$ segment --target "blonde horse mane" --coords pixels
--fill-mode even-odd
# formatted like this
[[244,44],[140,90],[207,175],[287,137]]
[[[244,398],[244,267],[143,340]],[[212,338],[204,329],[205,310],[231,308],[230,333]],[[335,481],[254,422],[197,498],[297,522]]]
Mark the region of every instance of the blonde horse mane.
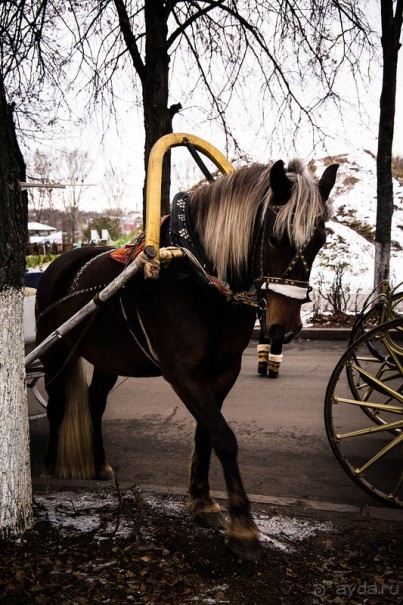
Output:
[[[269,183],[270,165],[255,164],[248,167],[243,167],[228,175],[221,177],[213,183],[199,189],[192,194],[192,210],[195,229],[208,259],[216,270],[218,278],[227,282],[229,275],[239,275],[247,269],[252,244],[253,232],[257,216],[261,209],[261,220],[264,221],[272,200],[272,193]],[[317,186],[308,171],[300,160],[296,159],[290,163],[286,172],[288,179],[293,183],[290,201],[279,208],[274,228],[274,235],[280,239],[287,233],[290,240],[295,248],[299,248],[311,237],[318,218],[323,215],[324,210]]]

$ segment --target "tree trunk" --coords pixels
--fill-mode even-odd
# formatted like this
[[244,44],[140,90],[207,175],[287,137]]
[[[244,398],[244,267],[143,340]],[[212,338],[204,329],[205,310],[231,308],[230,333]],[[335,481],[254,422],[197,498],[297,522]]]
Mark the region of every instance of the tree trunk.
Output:
[[[178,103],[169,107],[169,67],[170,59],[168,51],[168,28],[167,23],[171,9],[168,3],[161,0],[145,0],[144,5],[145,33],[145,58],[143,62],[132,28],[126,4],[123,0],[114,0],[119,20],[119,25],[135,69],[141,81],[144,116],[145,136],[144,155],[146,179],[147,179],[148,163],[150,153],[153,146],[162,136],[172,133],[172,119],[182,106]],[[170,152],[165,155],[162,173],[161,211],[162,215],[169,213],[170,189]],[[145,222],[146,180],[143,195],[143,222]]]
[[[162,0],[145,0],[145,24],[146,36],[144,77],[142,82],[145,132],[145,170],[147,179],[147,167],[150,151],[159,138],[172,132],[172,117],[168,106],[169,94],[169,57],[167,47],[167,38],[168,34],[167,21],[168,16]],[[161,202],[161,211],[163,215],[169,212],[170,184],[170,152],[165,155],[163,165]]]
[[389,279],[390,267],[391,231],[393,210],[392,157],[396,95],[396,83],[398,54],[400,46],[399,42],[402,22],[402,8],[403,2],[399,0],[397,4],[395,17],[393,13],[393,0],[382,0],[381,5],[383,65],[383,78],[380,102],[380,111],[377,160],[377,210],[375,244],[375,259],[374,286],[378,285],[381,281]]
[[24,354],[24,343],[22,331],[23,297],[23,280],[27,235],[27,205],[19,185],[19,180],[25,180],[25,168],[16,138],[11,109],[7,104],[2,80],[0,75],[0,306],[2,315],[0,325],[0,419],[0,539],[11,538],[20,535],[32,524],[32,493],[30,468],[28,412],[25,383]]

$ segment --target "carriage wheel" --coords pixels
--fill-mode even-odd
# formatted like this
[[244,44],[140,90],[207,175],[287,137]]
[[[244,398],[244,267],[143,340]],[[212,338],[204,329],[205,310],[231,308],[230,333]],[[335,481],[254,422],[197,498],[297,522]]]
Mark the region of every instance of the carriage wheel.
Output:
[[[399,318],[398,312],[403,300],[403,292],[394,292],[387,302],[383,299],[380,300],[365,313],[360,314],[357,318],[353,326],[350,337],[349,347],[364,334],[368,333],[372,329],[388,321]],[[362,399],[370,394],[361,381],[357,380],[357,374],[349,364],[346,368],[350,389],[355,399]],[[369,341],[367,347],[363,352],[361,358],[360,354],[356,354],[355,359],[357,365],[366,365],[368,362],[368,357],[374,357],[373,362],[379,361],[382,365],[383,359],[377,359],[377,352]],[[376,422],[378,421],[370,409],[365,412]],[[381,373],[385,370],[384,366],[379,368]]]
[[359,313],[352,327],[349,340],[349,346],[365,333],[382,323],[399,317],[399,312],[401,312],[401,306],[403,303],[403,292],[394,292],[389,298],[381,297],[366,311]]
[[[330,379],[327,389],[325,403],[325,425],[329,442],[338,461],[347,474],[364,490],[384,503],[397,507],[403,507],[403,319],[399,318],[385,323],[364,334],[352,344],[339,361]],[[359,396],[351,398],[349,376],[353,376]]]
[[[34,363],[31,367],[27,368],[26,375],[26,382],[27,388],[29,388],[37,402],[44,408],[47,409],[47,400],[45,399],[44,378],[44,370],[42,366],[38,362],[34,362]],[[37,416],[33,417],[36,418]]]

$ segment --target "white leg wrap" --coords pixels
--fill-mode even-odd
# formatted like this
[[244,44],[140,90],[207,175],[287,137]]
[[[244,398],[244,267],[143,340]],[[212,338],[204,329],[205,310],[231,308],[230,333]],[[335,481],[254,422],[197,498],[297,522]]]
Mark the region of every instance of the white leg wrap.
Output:
[[281,363],[283,358],[283,354],[274,355],[276,354],[269,354],[268,367],[269,373],[269,377],[270,377],[274,378],[278,376]]

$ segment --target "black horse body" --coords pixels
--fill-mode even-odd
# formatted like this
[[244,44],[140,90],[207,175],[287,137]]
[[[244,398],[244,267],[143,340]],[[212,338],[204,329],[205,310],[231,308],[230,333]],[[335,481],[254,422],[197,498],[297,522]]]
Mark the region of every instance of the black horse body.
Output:
[[[239,375],[243,352],[249,341],[256,318],[256,309],[248,305],[230,303],[215,289],[207,285],[192,271],[185,277],[178,271],[189,259],[178,259],[161,268],[158,280],[145,280],[143,274],[138,275],[86,320],[42,355],[48,395],[49,442],[45,461],[47,472],[66,477],[109,478],[113,474],[105,459],[101,424],[108,394],[119,376],[143,377],[161,375],[169,382],[196,420],[195,444],[191,461],[189,493],[192,513],[198,519],[211,524],[223,524],[219,506],[210,498],[208,476],[212,447],[221,462],[227,485],[230,517],[228,535],[231,548],[243,558],[256,559],[261,553],[257,530],[251,516],[249,502],[243,487],[237,464],[237,441],[221,412],[222,403]],[[37,295],[37,339],[38,343],[92,299],[96,291],[113,280],[124,268],[111,257],[109,248],[82,248],[63,255],[49,267],[41,280]],[[260,229],[254,227],[249,266],[235,276],[229,275],[229,285],[236,290],[248,290],[260,273],[263,261],[274,275],[281,276],[296,253],[286,235],[283,241],[261,245],[270,224]],[[291,338],[300,328],[299,310],[302,302],[273,292],[268,295],[268,327],[279,341]],[[89,416],[84,420],[85,392],[82,401],[76,398],[75,384],[78,380],[77,365],[80,358],[84,358],[95,367],[89,390]],[[270,182],[274,198],[273,205],[286,203],[290,196],[291,187],[280,174],[280,183]],[[323,234],[307,243],[306,255],[310,265],[323,242]],[[336,168],[322,180],[322,200],[326,200],[334,181]],[[161,247],[170,245],[169,218],[161,227]],[[291,276],[301,280],[303,268],[296,266]],[[87,438],[76,436],[87,422]],[[73,417],[68,414],[75,396],[77,402]],[[83,449],[80,440],[89,441]],[[64,454],[59,450],[64,439]],[[64,436],[63,424],[69,425]],[[266,220],[273,223],[274,216]],[[270,262],[266,257],[270,251]]]

